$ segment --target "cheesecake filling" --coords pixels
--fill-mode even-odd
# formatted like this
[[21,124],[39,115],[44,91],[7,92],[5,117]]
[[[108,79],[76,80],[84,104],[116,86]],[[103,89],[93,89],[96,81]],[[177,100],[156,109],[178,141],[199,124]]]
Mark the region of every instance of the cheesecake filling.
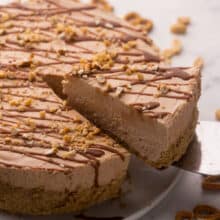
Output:
[[[161,120],[153,120],[141,114],[133,108],[130,108],[117,98],[110,96],[96,88],[89,85],[82,79],[72,77],[68,77],[64,84],[64,93],[68,95],[68,103],[84,114],[94,122],[124,143],[126,143],[130,150],[134,152],[147,161],[151,161],[151,163],[156,163],[161,160],[163,154],[183,136],[187,129],[195,123],[196,118],[195,114],[196,108],[196,99],[186,104],[182,104],[173,116],[169,117],[167,125]],[[165,166],[171,162],[169,161],[165,161],[159,166]]]

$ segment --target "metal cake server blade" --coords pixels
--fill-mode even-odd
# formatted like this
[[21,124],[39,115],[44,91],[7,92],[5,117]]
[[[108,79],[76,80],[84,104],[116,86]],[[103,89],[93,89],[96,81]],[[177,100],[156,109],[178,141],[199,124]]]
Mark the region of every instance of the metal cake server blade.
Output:
[[181,160],[173,165],[180,168],[194,173],[198,173],[204,175],[220,175],[220,123],[212,121],[200,121],[197,126],[195,136],[188,149],[186,153]]

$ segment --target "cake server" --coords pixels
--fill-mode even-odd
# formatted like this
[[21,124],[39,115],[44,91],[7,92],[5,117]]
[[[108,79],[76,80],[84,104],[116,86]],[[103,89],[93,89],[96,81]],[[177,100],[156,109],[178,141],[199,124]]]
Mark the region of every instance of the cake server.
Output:
[[174,165],[180,168],[194,173],[198,173],[204,175],[220,175],[220,123],[212,121],[200,121],[197,126],[195,136],[189,147],[187,152],[180,161],[179,161]]

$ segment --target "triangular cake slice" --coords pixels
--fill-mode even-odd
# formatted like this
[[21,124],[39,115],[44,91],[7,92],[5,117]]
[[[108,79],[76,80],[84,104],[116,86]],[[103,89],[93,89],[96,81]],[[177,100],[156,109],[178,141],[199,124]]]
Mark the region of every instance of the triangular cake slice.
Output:
[[151,65],[147,66],[142,69],[142,65],[137,67],[138,73],[129,74],[122,70],[101,71],[88,74],[86,78],[76,74],[67,76],[64,84],[64,91],[68,98],[68,103],[84,114],[102,128],[123,142],[126,143],[130,150],[142,158],[149,164],[157,168],[166,167],[180,159],[185,152],[194,134],[194,131],[197,121],[198,114],[197,109],[197,103],[200,93],[200,73],[199,69],[195,67],[189,68],[160,68],[157,64],[153,64],[153,70]]
[[13,213],[32,214],[52,214],[79,211],[92,205],[114,197],[118,196],[122,182],[126,175],[129,159],[129,153],[123,148],[74,110],[68,110],[63,101],[59,99],[47,85],[46,83],[31,73],[19,71],[15,69],[12,65],[10,69],[0,69],[0,184],[0,209]]

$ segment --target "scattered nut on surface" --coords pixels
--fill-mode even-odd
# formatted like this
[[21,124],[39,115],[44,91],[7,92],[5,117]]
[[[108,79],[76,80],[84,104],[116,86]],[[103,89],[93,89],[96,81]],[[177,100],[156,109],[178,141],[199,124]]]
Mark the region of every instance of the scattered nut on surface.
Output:
[[183,25],[188,25],[192,22],[191,21],[190,17],[185,16],[181,16],[180,18],[179,16],[177,21],[180,23],[185,24]]
[[197,57],[199,58],[196,58],[193,64],[193,66],[198,67],[201,69],[204,67],[204,61],[202,57]]
[[146,32],[148,33],[149,32],[153,29],[153,23],[150,19],[144,18],[137,13],[135,12],[131,12],[127,14],[124,17],[125,20],[131,24],[141,28]]
[[216,120],[220,121],[220,109],[217,109],[215,114],[216,118]]
[[171,24],[170,30],[172,33],[179,34],[185,34],[187,30],[187,27],[191,22],[190,18],[185,16],[181,16],[183,17],[179,17],[176,22],[176,24],[175,22],[172,26]]
[[182,23],[174,23],[176,24],[171,25],[170,30],[172,33],[179,34],[185,34],[187,29],[187,26]]
[[179,55],[177,54],[181,53],[183,46],[182,48],[182,44],[180,40],[176,39],[175,38],[172,42],[171,48],[172,48],[174,55]]
[[161,55],[163,56],[165,60],[169,60],[170,59],[174,56],[180,54],[183,48],[182,45],[181,41],[177,39],[175,39],[172,41],[171,48],[166,48],[168,49],[163,50]]

